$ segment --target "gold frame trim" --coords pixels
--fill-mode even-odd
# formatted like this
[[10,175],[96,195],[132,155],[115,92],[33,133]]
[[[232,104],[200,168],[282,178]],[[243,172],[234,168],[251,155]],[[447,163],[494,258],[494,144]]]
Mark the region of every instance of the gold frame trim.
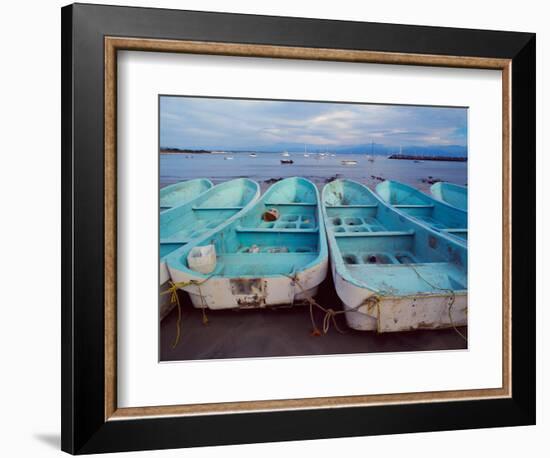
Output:
[[[105,267],[105,389],[104,408],[106,421],[134,419],[148,417],[240,413],[263,411],[308,409],[395,404],[469,400],[511,397],[511,343],[511,142],[511,60],[473,57],[410,54],[351,50],[188,41],[111,37],[105,37],[104,125],[105,179],[104,209],[105,215]],[[116,122],[117,50],[198,54],[350,62],[488,69],[502,70],[502,172],[503,278],[502,305],[503,309],[502,354],[503,386],[499,388],[376,395],[345,396],[312,398],[162,406],[149,406],[130,408],[118,408],[117,404],[116,343],[116,255],[117,237],[116,214],[117,197]]]

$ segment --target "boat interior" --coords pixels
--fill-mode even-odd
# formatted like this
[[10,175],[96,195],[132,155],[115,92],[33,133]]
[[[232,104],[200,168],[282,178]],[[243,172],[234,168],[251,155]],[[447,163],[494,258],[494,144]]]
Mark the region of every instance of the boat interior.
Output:
[[438,182],[431,186],[431,191],[432,195],[438,199],[458,208],[466,211],[468,202],[467,191],[466,187],[444,182]]
[[376,191],[385,202],[409,216],[434,229],[448,234],[459,239],[466,240],[468,232],[467,227],[467,213],[463,211],[449,206],[432,198],[415,189],[397,182],[385,181],[376,186]]
[[[300,178],[288,178],[273,185],[257,203],[244,215],[208,240],[202,241],[201,245],[214,243],[217,255],[216,275],[232,277],[278,275],[291,275],[312,263],[320,256],[320,234],[318,194],[314,185],[307,180]],[[274,209],[279,216],[273,221],[266,220],[264,215]]]
[[188,204],[170,209],[160,214],[160,257],[162,258],[194,239],[199,237],[218,226],[241,210],[257,196],[258,185],[250,180],[233,180],[214,187],[206,193]]
[[211,181],[206,179],[195,179],[168,186],[160,190],[160,207],[161,211],[188,202],[198,196],[212,187]]
[[436,235],[417,225],[412,225],[396,212],[382,202],[366,187],[358,183],[347,180],[337,180],[326,185],[323,191],[323,201],[325,206],[327,231],[335,246],[331,246],[337,265],[341,265],[356,282],[382,294],[399,295],[466,289],[466,249]]

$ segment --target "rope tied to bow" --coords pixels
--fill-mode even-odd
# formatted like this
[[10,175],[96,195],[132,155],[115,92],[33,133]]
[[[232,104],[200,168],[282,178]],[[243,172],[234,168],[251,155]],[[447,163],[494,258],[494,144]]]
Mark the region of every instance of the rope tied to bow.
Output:
[[[327,334],[332,323],[337,331],[341,334],[346,334],[338,325],[336,318],[337,315],[349,313],[358,313],[365,314],[359,309],[366,306],[368,314],[373,315],[376,310],[376,321],[377,333],[381,333],[381,316],[380,297],[383,295],[379,293],[367,297],[363,302],[352,308],[340,310],[335,310],[329,307],[324,307],[314,300],[307,292],[300,282],[296,274],[288,277],[299,287],[306,301],[309,305],[309,314],[313,329],[312,336],[319,336]],[[425,278],[411,265],[409,266],[417,275],[421,279],[434,289],[449,292],[447,312],[451,326],[458,335],[467,342],[467,337],[459,331],[454,322],[452,316],[452,310],[456,297],[454,290],[447,288],[442,288],[431,283]],[[320,310],[324,313],[321,330],[317,326],[313,311],[314,307]]]
[[468,341],[467,337],[459,331],[454,322],[452,316],[452,308],[454,304],[456,299],[456,295],[453,289],[447,288],[442,288],[428,281],[425,277],[421,275],[413,265],[408,266],[415,272],[418,277],[434,289],[441,291],[445,291],[449,293],[447,312],[450,324],[454,330],[464,341]]
[[[379,304],[379,299],[375,296],[371,296],[364,302],[351,309],[336,310],[329,307],[324,307],[321,305],[312,297],[308,293],[299,281],[297,274],[292,276],[288,276],[299,288],[309,306],[309,313],[312,326],[312,336],[317,336],[326,335],[328,332],[332,323],[335,329],[341,334],[347,334],[339,326],[336,318],[338,315],[355,312],[360,313],[359,309],[365,305],[369,306],[370,301],[375,301]],[[314,307],[320,310],[324,314],[323,316],[321,330],[318,327],[313,312]]]
[[206,305],[200,287],[203,284],[211,277],[209,277],[202,281],[192,280],[185,282],[174,282],[169,279],[169,288],[160,294],[163,295],[170,294],[170,303],[175,304],[177,308],[176,335],[173,343],[172,344],[172,349],[176,348],[181,338],[181,328],[182,314],[181,305],[178,294],[178,290],[195,284],[198,288],[201,301],[202,321],[204,326],[208,324],[208,318],[206,314]]
[[[331,308],[327,308],[322,306],[310,296],[300,282],[297,274],[287,276],[301,291],[305,299],[309,306],[309,313],[312,326],[313,329],[311,335],[314,336],[320,336],[328,333],[331,322],[332,322],[336,330],[341,334],[346,334],[338,325],[335,317],[340,314],[345,312],[342,310],[335,310]],[[324,313],[321,330],[318,327],[313,312],[314,307],[320,310]]]

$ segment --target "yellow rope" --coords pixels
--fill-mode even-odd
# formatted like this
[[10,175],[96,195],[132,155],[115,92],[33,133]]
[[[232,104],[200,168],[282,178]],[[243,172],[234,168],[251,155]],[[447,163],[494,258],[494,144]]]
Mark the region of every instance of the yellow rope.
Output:
[[453,304],[454,306],[456,296],[454,290],[447,288],[442,288],[438,286],[433,284],[421,275],[413,265],[409,264],[408,266],[411,267],[418,277],[426,283],[433,288],[437,290],[450,292],[449,301],[447,310],[449,319],[451,325],[455,331],[461,338],[467,342],[467,337],[462,334],[455,325],[451,315]]
[[[300,289],[309,305],[309,311],[311,323],[313,328],[312,335],[315,336],[325,335],[328,333],[331,321],[336,329],[340,334],[347,334],[338,325],[336,318],[337,315],[358,312],[360,308],[369,304],[362,303],[355,307],[347,310],[344,309],[340,310],[335,310],[332,308],[327,308],[322,306],[311,297],[303,287],[297,277],[297,275],[292,276],[288,276]],[[318,329],[313,313],[313,307],[316,307],[324,313],[322,321],[322,331]],[[370,296],[366,301],[375,300],[378,305],[380,300],[375,296]],[[379,312],[379,304],[378,306],[378,314]]]
[[367,311],[370,312],[375,306],[377,310],[377,322],[376,320],[377,331],[378,335],[381,331],[380,327],[381,317],[380,304],[380,300],[378,296],[372,295],[374,296],[369,296],[364,302],[364,303],[359,305],[357,309],[362,306],[365,305],[367,306]]
[[208,324],[208,319],[205,310],[206,306],[201,292],[200,285],[204,284],[212,276],[208,276],[205,280],[201,281],[191,280],[187,282],[174,282],[169,280],[170,287],[167,290],[161,293],[161,295],[170,294],[170,302],[175,305],[176,303],[178,315],[176,323],[176,336],[172,345],[172,350],[178,345],[181,338],[181,325],[182,315],[181,306],[177,290],[194,284],[198,287],[202,305],[203,324]]
[[[297,274],[293,276],[286,276],[289,278],[298,286],[309,305],[309,311],[311,323],[313,328],[312,335],[315,336],[319,336],[327,333],[330,327],[330,322],[332,321],[336,330],[342,334],[346,333],[340,329],[336,321],[336,316],[344,311],[336,311],[331,308],[326,308],[317,303],[306,291],[302,286],[298,279]],[[313,313],[313,307],[316,307],[321,310],[325,314],[323,318],[322,332],[318,329]]]
[[[364,313],[359,311],[360,308],[366,306],[369,313],[376,307],[377,317],[376,323],[377,327],[377,333],[381,333],[381,318],[380,299],[379,294],[370,296],[362,303],[357,306],[350,309],[336,310],[324,307],[315,301],[312,297],[308,295],[298,279],[297,275],[292,276],[288,276],[300,289],[309,305],[309,312],[313,330],[312,335],[316,336],[328,333],[331,321],[334,325],[335,329],[342,334],[346,333],[339,328],[335,317],[340,314],[351,313]],[[453,289],[441,288],[433,284],[426,279],[411,265],[409,265],[418,276],[421,279],[433,288],[437,290],[450,292],[449,303],[447,310],[450,323],[453,328],[458,335],[467,342],[467,338],[457,328],[452,318],[452,308],[455,302],[455,293]],[[320,309],[324,314],[322,327],[322,331],[318,329],[313,313],[313,307]]]
[[[346,310],[336,310],[322,306],[310,296],[300,283],[297,274],[290,276],[286,276],[290,279],[298,286],[309,305],[309,311],[311,323],[313,328],[312,333],[315,336],[325,335],[329,332],[331,321],[339,334],[346,334],[338,325],[336,318],[337,315],[349,313],[363,313],[358,310],[365,305],[370,313],[375,306],[377,311],[377,333],[381,332],[380,325],[381,317],[380,302],[380,298],[376,295],[369,296],[364,302],[353,308]],[[200,282],[193,280],[186,282],[175,282],[169,281],[170,287],[160,294],[170,294],[170,302],[177,304],[178,316],[176,324],[176,336],[171,348],[174,348],[177,346],[181,338],[181,321],[182,317],[180,300],[177,293],[178,289],[184,288],[191,285],[197,285],[201,301],[202,321],[205,326],[209,322],[206,312],[207,305],[205,303],[200,286],[212,277],[210,276]],[[441,288],[433,284],[426,279],[410,264],[409,265],[417,275],[417,276],[433,288],[438,290],[450,292],[449,303],[447,311],[451,325],[457,334],[467,342],[467,338],[458,330],[453,321],[451,312],[455,301],[455,295],[454,290],[446,288]],[[322,331],[318,328],[313,312],[313,306],[325,313],[322,320]]]
[[207,325],[208,323],[208,318],[206,314],[206,305],[204,301],[204,298],[201,291],[200,287],[200,283],[196,286],[198,286],[199,294],[201,300],[201,304],[202,318],[203,325]]

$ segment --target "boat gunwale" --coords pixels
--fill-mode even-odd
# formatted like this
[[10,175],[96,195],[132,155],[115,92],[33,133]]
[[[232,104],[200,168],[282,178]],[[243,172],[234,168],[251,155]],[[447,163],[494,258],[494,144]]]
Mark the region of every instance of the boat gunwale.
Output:
[[[219,228],[223,224],[233,221],[234,218],[238,218],[248,208],[259,200],[260,194],[260,185],[254,180],[247,178],[237,178],[232,180],[226,181],[213,186],[203,193],[202,193],[192,200],[179,206],[170,208],[160,215],[165,217],[168,212],[179,210],[184,206],[188,206],[190,212],[196,211],[195,201],[209,193],[219,192],[223,188],[228,187],[230,183],[239,182],[251,183],[254,190],[253,195],[249,202],[233,215],[218,225],[206,231],[201,235],[197,237],[193,237],[187,240],[182,246],[173,252],[177,251],[193,242],[203,236],[205,236]],[[169,244],[180,243],[168,240],[164,242],[162,237],[160,237],[160,216],[159,219],[159,263],[161,264],[166,263],[167,259],[172,253],[168,253],[167,255],[160,257],[160,246],[164,244],[167,245]],[[237,207],[226,207],[229,209],[233,209]],[[199,207],[199,210],[205,209]]]
[[[453,206],[443,201],[437,199],[430,194],[427,194],[407,184],[394,180],[385,180],[377,184],[375,194],[386,204],[392,207],[399,209],[401,205],[403,209],[406,207],[413,208],[417,207],[419,208],[424,207],[424,205],[419,206],[412,204],[391,204],[390,202],[386,202],[380,195],[378,188],[388,182],[390,186],[393,184],[407,188],[411,190],[411,195],[416,194],[428,199],[433,202],[432,206],[435,207],[435,205],[442,205],[450,209],[464,213],[467,218],[468,214],[467,211]],[[425,205],[427,209],[428,204]]]
[[[165,211],[179,206],[184,205],[198,197],[207,192],[215,186],[211,180],[207,178],[195,178],[195,179],[179,181],[163,187],[159,189],[159,207],[161,211]],[[168,194],[172,192],[176,192],[176,189],[195,182],[202,182],[207,183],[208,187],[196,196],[189,200],[185,202],[181,203],[177,205],[162,205],[162,200],[164,196],[162,194]]]
[[[450,233],[433,227],[419,219],[415,218],[400,209],[405,208],[434,208],[438,205],[445,207],[453,211],[457,211],[465,214],[466,221],[468,221],[468,212],[445,202],[437,199],[432,196],[404,183],[394,180],[385,180],[382,182],[377,184],[375,192],[372,192],[387,206],[388,206],[410,221],[420,225],[425,228],[442,236],[446,239],[467,247],[468,243],[468,240],[454,235]],[[410,189],[411,191],[410,195],[418,195],[432,201],[431,207],[420,205],[392,204],[384,200],[381,196],[378,187],[388,182],[390,187],[393,184]],[[449,228],[452,229],[468,230],[468,225],[464,228]]]
[[[383,298],[385,300],[392,300],[396,301],[405,300],[413,298],[449,298],[449,293],[441,292],[420,292],[413,294],[395,295],[382,293],[375,289],[353,283],[353,285],[371,293],[371,296],[375,296],[379,298]],[[468,294],[468,289],[463,289],[461,290],[452,290],[455,297],[460,297],[464,296]],[[337,273],[343,281],[352,283],[352,282],[343,276],[338,270]],[[342,300],[345,306],[346,303]]]
[[[466,212],[468,207],[468,187],[444,181],[440,181],[435,183],[430,186],[430,194],[433,198],[439,202],[445,203],[450,206]],[[443,188],[439,192],[438,188],[450,187],[453,188],[461,193],[464,193],[466,202],[466,208],[462,208],[454,205],[444,200],[443,196]],[[441,193],[441,197],[438,196],[437,193]]]

